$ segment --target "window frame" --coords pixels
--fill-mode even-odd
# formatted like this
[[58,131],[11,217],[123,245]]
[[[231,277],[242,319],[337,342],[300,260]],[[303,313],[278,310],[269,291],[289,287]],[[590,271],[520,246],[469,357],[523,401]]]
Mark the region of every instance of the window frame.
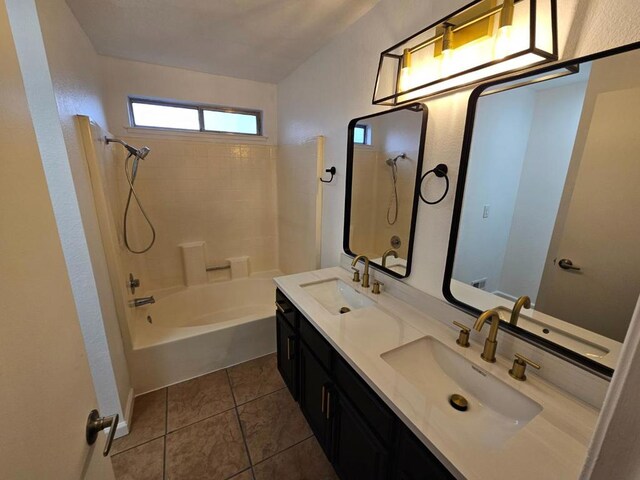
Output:
[[[201,104],[175,102],[169,100],[130,96],[128,99],[128,109],[130,124],[131,127],[178,132],[203,133],[211,133],[221,135],[239,135],[253,137],[263,137],[263,132],[262,111],[237,107],[231,107]],[[133,108],[133,104],[141,104],[179,108],[196,110],[198,114],[199,129],[176,128],[141,125],[136,124]],[[229,113],[239,114],[253,116],[256,120],[256,133],[233,132],[216,130],[205,129],[204,116],[205,111]]]
[[[356,124],[354,127],[354,137],[353,141],[354,145],[366,146],[371,145],[370,136],[369,137],[370,130],[370,126],[366,124]],[[364,129],[363,142],[356,142],[355,139],[355,130],[357,129]]]

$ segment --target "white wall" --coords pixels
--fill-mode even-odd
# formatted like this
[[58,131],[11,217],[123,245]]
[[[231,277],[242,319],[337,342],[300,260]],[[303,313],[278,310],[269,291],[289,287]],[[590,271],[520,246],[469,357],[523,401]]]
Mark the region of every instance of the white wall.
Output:
[[528,295],[535,304],[564,186],[582,110],[587,83],[581,82],[555,88],[542,89],[536,93],[534,114],[522,171],[522,178],[515,203],[508,244],[505,250],[503,266],[497,289],[514,297]]
[[[278,85],[278,121],[280,143],[294,144],[318,134],[327,136],[325,165],[335,164],[338,170],[336,184],[325,189],[323,216],[322,265],[336,265],[342,246],[342,224],[344,205],[344,180],[348,120],[382,109],[371,105],[371,98],[380,52],[388,47],[467,3],[460,0],[445,2],[410,0],[383,0],[335,40],[314,55]],[[425,152],[424,171],[440,163],[448,164],[453,187],[446,200],[435,206],[421,206],[418,215],[413,271],[407,282],[429,293],[440,296],[450,225],[469,91],[427,100],[430,113]],[[635,0],[564,0],[558,5],[560,50],[563,58],[575,57],[640,40],[640,26],[636,20],[640,15],[640,3]]]
[[113,135],[126,135],[125,127],[129,127],[129,117],[127,100],[129,96],[145,96],[222,106],[240,107],[261,110],[263,114],[263,134],[269,138],[268,144],[276,144],[278,136],[277,117],[277,85],[208,74],[181,69],[126,60],[100,56],[103,77],[106,85],[106,113],[109,125]]
[[[456,280],[469,284],[473,281],[486,278],[485,290],[492,292],[498,289],[516,202],[532,121],[535,104],[535,93],[528,89],[516,89],[496,95],[483,96],[478,103],[467,176],[468,181],[466,187],[453,275]],[[485,204],[489,209],[488,218],[483,218]]]
[[96,53],[63,0],[36,2],[38,19],[30,17],[30,5],[22,2],[12,17],[15,31],[19,31],[16,42],[31,110],[64,251],[101,411],[106,414],[118,412],[124,420],[131,386],[96,216],[81,142],[74,115],[84,113],[105,122],[101,102],[101,85]]

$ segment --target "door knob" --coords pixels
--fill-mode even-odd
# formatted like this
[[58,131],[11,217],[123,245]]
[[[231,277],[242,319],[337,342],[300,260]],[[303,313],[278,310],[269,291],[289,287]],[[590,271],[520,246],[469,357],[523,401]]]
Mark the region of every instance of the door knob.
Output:
[[119,420],[119,415],[117,414],[107,417],[100,417],[98,410],[93,409],[90,413],[87,420],[86,429],[86,440],[89,445],[93,445],[97,439],[98,433],[106,428],[110,428],[103,454],[105,457],[109,454],[114,438]]
[[565,270],[569,270],[580,271],[581,269],[580,267],[576,266],[574,266],[572,261],[568,259],[561,259],[558,263],[559,267]]

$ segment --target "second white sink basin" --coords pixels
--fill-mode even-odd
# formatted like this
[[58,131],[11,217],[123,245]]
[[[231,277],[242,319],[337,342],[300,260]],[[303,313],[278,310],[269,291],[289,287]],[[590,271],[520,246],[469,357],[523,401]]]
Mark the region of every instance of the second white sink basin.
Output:
[[374,302],[339,279],[331,279],[320,282],[303,285],[300,286],[333,315],[345,314],[349,311],[366,307],[373,305]]
[[[434,338],[427,336],[383,354],[380,357],[405,378],[436,405],[439,411],[454,418],[458,417],[461,423],[478,434],[475,439],[492,444],[507,439],[543,410],[539,404],[471,362]],[[462,395],[468,402],[468,411],[462,412],[454,409],[449,403],[449,397],[454,394]]]

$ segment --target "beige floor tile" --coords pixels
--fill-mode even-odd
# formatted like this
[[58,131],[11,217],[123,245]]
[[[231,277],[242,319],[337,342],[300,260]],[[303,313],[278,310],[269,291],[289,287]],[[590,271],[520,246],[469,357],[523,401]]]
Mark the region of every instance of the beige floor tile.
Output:
[[111,457],[112,464],[116,480],[163,480],[164,444],[164,437],[162,437]]
[[130,433],[125,436],[115,440],[112,447],[111,454],[114,455],[123,451],[159,437],[165,434],[166,420],[166,389],[161,389],[135,398]]
[[247,403],[237,408],[252,462],[255,464],[303,440],[311,435],[311,430],[294,400],[286,389],[284,389]]
[[324,454],[315,437],[312,437],[254,466],[255,476],[255,480],[279,480],[283,479],[292,480],[337,480],[337,476]]
[[246,469],[250,466],[235,409],[223,413],[168,434],[166,452],[166,470],[167,478],[171,480],[207,480],[226,479]]
[[168,387],[168,431],[172,431],[234,407],[234,403],[226,371],[221,370],[184,382]]
[[240,364],[228,369],[229,375],[234,396],[237,404],[240,405],[256,398],[276,391],[284,387],[285,385],[277,369],[277,358],[275,353]]

